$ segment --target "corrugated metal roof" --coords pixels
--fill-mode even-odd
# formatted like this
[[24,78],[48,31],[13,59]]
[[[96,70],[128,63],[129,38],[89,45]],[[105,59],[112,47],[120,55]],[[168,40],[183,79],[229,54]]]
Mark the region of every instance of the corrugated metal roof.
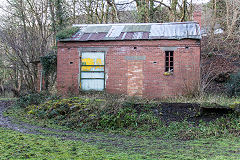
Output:
[[76,27],[80,27],[79,31],[69,39],[64,39],[59,41],[96,41],[119,40],[138,40],[145,39],[143,40],[162,39],[201,39],[201,36],[199,24],[196,22],[175,22],[173,23],[135,23],[105,24],[94,24],[72,25]]
[[151,25],[149,24],[143,24],[141,25],[135,24],[131,25],[125,25],[124,30],[123,28],[123,32],[150,32]]

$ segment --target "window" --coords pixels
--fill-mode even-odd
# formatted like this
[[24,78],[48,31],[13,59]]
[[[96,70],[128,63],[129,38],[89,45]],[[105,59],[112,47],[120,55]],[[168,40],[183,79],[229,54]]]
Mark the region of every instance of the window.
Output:
[[173,51],[165,51],[165,72],[173,72],[174,68],[173,67]]

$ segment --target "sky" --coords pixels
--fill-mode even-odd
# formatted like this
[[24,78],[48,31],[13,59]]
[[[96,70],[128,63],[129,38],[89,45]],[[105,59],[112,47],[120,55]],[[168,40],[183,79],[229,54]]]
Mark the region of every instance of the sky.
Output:
[[[204,3],[206,3],[211,0],[192,0],[194,4],[195,3],[199,4]],[[7,0],[0,0],[0,7],[5,6]],[[117,3],[121,2],[123,3],[126,2],[124,3],[129,2],[130,2],[133,0],[116,0]],[[171,1],[169,0],[162,0],[164,2],[166,2],[164,3]],[[4,14],[2,13],[1,12],[3,12],[3,10],[0,10],[0,11],[0,15]]]

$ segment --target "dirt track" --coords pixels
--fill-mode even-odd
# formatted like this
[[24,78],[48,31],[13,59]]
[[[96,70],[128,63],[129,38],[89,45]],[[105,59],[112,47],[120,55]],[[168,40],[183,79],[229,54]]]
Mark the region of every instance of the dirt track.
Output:
[[[11,101],[0,101],[0,127],[4,127],[10,129],[21,132],[21,133],[32,134],[47,136],[54,136],[64,140],[79,140],[87,143],[94,144],[99,143],[97,142],[106,143],[110,145],[115,145],[123,147],[123,148],[128,146],[128,144],[123,143],[128,141],[131,137],[113,134],[83,133],[79,133],[71,130],[67,131],[60,130],[44,127],[36,126],[21,122],[15,123],[12,121],[10,117],[6,117],[2,114],[13,104]],[[46,133],[43,132],[46,131]]]
[[31,125],[25,123],[19,122],[21,123],[13,123],[9,117],[7,117],[3,116],[4,111],[6,111],[13,103],[10,101],[0,101],[0,126],[8,128],[14,130],[24,133],[31,133],[36,134],[40,133],[36,130],[40,129],[47,130],[52,130],[54,129],[40,127]]
[[21,125],[12,123],[10,119],[8,118],[10,117],[5,117],[3,116],[3,112],[11,106],[12,102],[10,101],[0,101],[0,126],[15,130],[19,131],[20,132],[27,132],[27,129],[23,129],[23,127]]
[[[0,127],[4,127],[24,133],[29,134],[35,134],[47,136],[53,136],[64,139],[76,140],[80,140],[86,142],[94,142],[99,141],[92,137],[99,137],[103,141],[108,141],[107,139],[110,137],[115,138],[119,138],[128,139],[131,137],[109,134],[104,134],[92,133],[82,133],[75,131],[70,130],[68,131],[38,126],[36,126],[26,123],[21,122],[17,122],[9,117],[6,117],[2,114],[14,103],[11,101],[0,101]],[[158,108],[153,108],[153,112],[159,115],[158,113],[161,112],[161,116],[160,119],[167,124],[174,121],[181,121],[186,120],[197,123],[201,120],[207,122],[212,121],[227,114],[233,111],[228,109],[210,108],[200,108],[200,106],[196,104],[182,103],[162,103],[162,106],[155,106]],[[140,113],[143,107],[142,108],[139,104],[135,107]],[[201,111],[206,112],[200,115],[196,114]],[[113,141],[109,143],[114,143]]]
[[13,103],[10,101],[0,101],[0,126],[3,127],[14,130],[24,133],[31,134],[38,134],[50,136],[56,136],[60,138],[69,139],[75,139],[75,137],[73,136],[62,136],[58,134],[44,134],[38,130],[52,131],[53,132],[60,133],[58,132],[65,133],[70,133],[73,131],[66,131],[58,130],[50,128],[36,126],[21,122],[17,123],[13,123],[11,119],[12,118],[6,117],[3,115],[4,111],[6,111]]

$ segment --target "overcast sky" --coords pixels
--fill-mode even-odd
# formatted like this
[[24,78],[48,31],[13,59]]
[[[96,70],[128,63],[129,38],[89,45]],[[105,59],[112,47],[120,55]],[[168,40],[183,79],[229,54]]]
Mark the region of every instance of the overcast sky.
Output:
[[[192,0],[194,4],[195,3],[199,3],[198,4],[209,2],[211,0]],[[121,3],[121,2],[123,3],[126,2],[124,3],[129,2],[133,0],[116,0],[117,3]],[[1,7],[5,5],[7,0],[0,0],[0,7]],[[5,12],[3,10],[0,10],[0,15],[1,15]],[[171,1],[169,0],[163,0],[163,2],[166,2],[164,3]],[[189,1],[191,0],[187,0]]]

